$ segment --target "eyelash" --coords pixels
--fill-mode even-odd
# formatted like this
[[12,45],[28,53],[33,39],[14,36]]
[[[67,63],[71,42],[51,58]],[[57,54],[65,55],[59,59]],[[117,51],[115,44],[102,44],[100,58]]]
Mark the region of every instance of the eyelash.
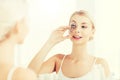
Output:
[[75,29],[76,27],[76,25],[75,24],[71,24],[71,29]]
[[83,28],[87,28],[87,26],[80,26]]

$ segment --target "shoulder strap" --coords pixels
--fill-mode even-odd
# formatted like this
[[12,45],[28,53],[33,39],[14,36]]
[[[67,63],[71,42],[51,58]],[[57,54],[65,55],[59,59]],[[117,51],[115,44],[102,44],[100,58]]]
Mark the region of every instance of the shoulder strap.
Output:
[[65,55],[62,60],[61,63],[59,70],[61,69],[63,63],[66,56],[67,55]]
[[97,60],[97,57],[95,57],[93,63],[93,65],[95,65]]
[[18,68],[17,67],[13,67],[9,72],[7,78],[7,80],[12,80],[13,75],[14,71]]

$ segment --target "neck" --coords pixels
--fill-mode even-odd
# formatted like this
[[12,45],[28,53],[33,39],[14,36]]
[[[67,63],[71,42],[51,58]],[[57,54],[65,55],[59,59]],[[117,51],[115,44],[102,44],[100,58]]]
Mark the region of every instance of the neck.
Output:
[[9,41],[5,41],[1,43],[0,44],[0,64],[14,64],[14,43]]
[[88,57],[87,46],[86,44],[79,45],[73,44],[71,56],[72,57],[78,60],[80,59],[84,59],[84,58]]

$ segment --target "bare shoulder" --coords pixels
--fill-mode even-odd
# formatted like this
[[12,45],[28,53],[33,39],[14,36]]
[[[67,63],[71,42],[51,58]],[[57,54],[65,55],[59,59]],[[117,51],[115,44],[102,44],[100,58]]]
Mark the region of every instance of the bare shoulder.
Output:
[[56,54],[54,55],[47,60],[47,61],[51,62],[49,61],[54,61],[61,60],[64,56],[64,54]]
[[53,56],[55,57],[55,58],[59,60],[62,60],[65,55],[63,54],[57,54]]
[[96,57],[97,60],[96,61],[97,65],[98,64],[104,65],[108,63],[107,62],[104,58]]
[[62,61],[64,56],[66,55],[63,54],[57,54],[55,55],[56,59],[56,73],[58,73],[60,68],[61,64]]
[[49,59],[47,60],[49,61],[53,60],[58,63],[61,63],[62,60],[65,55],[63,54],[57,54],[53,56]]
[[101,58],[97,57],[96,64],[101,64],[104,70],[106,76],[109,76],[110,72],[109,66],[107,61],[103,58]]
[[26,68],[22,68],[20,67],[16,69],[13,75],[13,80],[36,80],[37,78],[36,74],[30,69]]

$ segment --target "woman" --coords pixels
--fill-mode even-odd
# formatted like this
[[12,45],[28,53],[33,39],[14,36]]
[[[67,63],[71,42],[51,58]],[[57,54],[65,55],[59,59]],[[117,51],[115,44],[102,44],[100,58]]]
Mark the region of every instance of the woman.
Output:
[[[87,12],[83,10],[80,11],[76,12],[72,14],[71,19],[70,17],[69,27],[65,26],[66,27],[61,27],[55,30],[40,51],[32,61],[29,66],[32,69],[37,73],[39,74],[56,72],[60,80],[103,80],[107,78],[110,74],[110,71],[107,62],[102,58],[97,57],[90,55],[88,50],[87,49],[87,43],[94,38],[93,37],[95,31],[95,27],[93,22]],[[51,49],[55,45],[60,42],[66,39],[70,39],[72,42],[72,50],[70,54],[66,55],[61,54],[57,54],[52,57],[46,61],[42,63],[41,62],[41,54],[43,54],[42,57],[44,58]],[[69,30],[69,36],[63,36],[63,35],[66,30]]]
[[21,0],[0,0],[0,80],[36,80],[36,76],[35,72],[32,71],[32,70],[24,68],[17,66],[14,65],[14,49],[16,45],[16,44],[20,44],[23,43],[25,37],[28,31],[26,23],[26,21],[25,17],[27,9],[26,4],[26,2]]

